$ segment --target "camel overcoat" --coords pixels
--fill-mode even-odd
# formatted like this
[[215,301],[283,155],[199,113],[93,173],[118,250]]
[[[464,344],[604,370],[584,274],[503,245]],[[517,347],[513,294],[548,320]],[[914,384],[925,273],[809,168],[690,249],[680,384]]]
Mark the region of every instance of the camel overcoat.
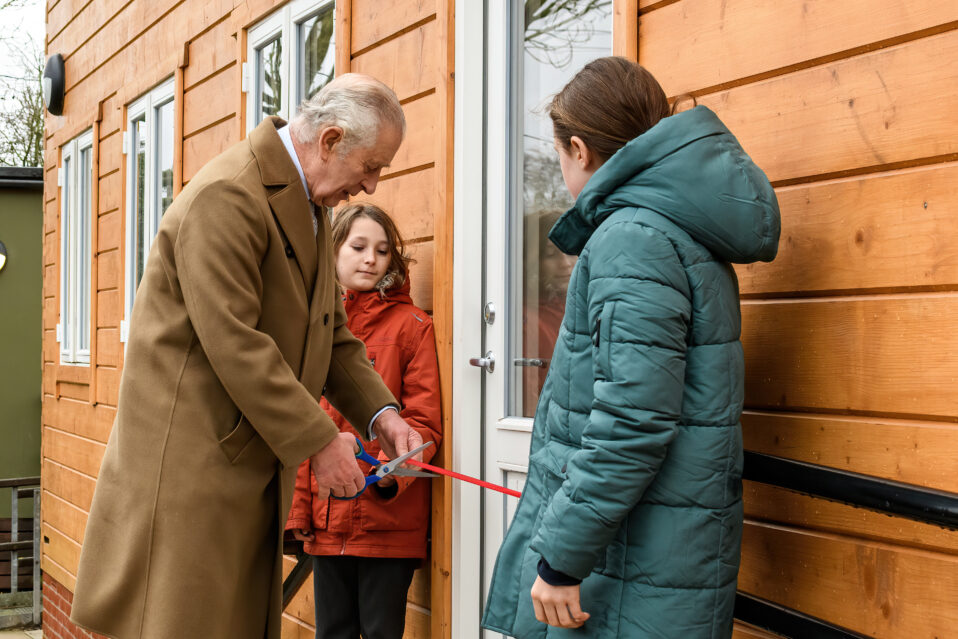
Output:
[[194,178],[165,212],[135,299],[115,422],[100,470],[80,558],[72,618],[79,625],[119,639],[272,638],[280,637],[282,532],[291,501],[297,466],[340,432],[317,402],[322,394],[362,432],[378,409],[397,403],[367,359],[363,344],[350,334],[336,284],[328,218],[320,213],[316,235],[303,183],[277,132],[283,121],[271,117],[244,139],[211,161]]

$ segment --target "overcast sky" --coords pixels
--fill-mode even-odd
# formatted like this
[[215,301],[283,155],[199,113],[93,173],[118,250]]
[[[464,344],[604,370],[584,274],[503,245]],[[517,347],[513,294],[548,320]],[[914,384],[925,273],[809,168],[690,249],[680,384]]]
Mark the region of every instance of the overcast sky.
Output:
[[37,49],[42,52],[45,38],[45,17],[43,0],[26,0],[21,7],[6,8],[0,11],[0,60],[0,72],[4,75],[20,75],[18,60],[10,49],[10,45],[23,45],[25,36],[31,38],[36,44]]

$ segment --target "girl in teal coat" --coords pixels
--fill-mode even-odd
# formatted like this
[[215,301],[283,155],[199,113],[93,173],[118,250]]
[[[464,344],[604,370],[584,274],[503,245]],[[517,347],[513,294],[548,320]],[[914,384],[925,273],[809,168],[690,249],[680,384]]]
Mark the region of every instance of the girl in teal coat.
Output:
[[587,64],[553,100],[550,110],[562,174],[576,204],[557,221],[549,236],[563,252],[579,256],[568,289],[565,312],[548,376],[536,410],[527,483],[498,557],[482,625],[521,639],[553,637],[709,639],[730,637],[743,522],[741,413],[743,402],[744,370],[737,280],[730,264],[773,260],[781,227],[778,207],[772,185],[714,113],[701,106],[671,116],[664,91],[644,68],[624,58],[608,57]]

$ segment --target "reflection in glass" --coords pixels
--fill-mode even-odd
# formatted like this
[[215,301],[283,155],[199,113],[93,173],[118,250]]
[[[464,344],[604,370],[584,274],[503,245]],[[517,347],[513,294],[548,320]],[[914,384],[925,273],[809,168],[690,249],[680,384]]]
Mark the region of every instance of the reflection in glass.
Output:
[[256,111],[256,123],[269,116],[278,115],[282,107],[282,40],[278,37],[256,51],[256,68],[258,69],[257,92],[258,109]]
[[90,339],[90,305],[91,269],[92,249],[91,245],[92,207],[92,147],[88,147],[80,151],[78,183],[79,188],[77,226],[78,239],[77,261],[78,287],[76,292],[77,308],[77,324],[78,338],[77,349],[88,352]]
[[133,287],[135,291],[142,277],[145,263],[146,211],[146,157],[147,131],[145,114],[132,122],[132,136],[134,148],[133,205],[134,211],[133,221],[134,225],[133,234],[134,241],[132,246],[135,267]]
[[165,211],[173,200],[173,102],[171,100],[155,109],[156,144],[157,148],[156,157],[155,182],[157,186],[153,233],[158,227],[159,221]]
[[299,85],[297,103],[313,96],[334,77],[335,50],[334,33],[334,25],[335,13],[333,4],[329,4],[317,14],[297,25],[297,33],[299,69]]
[[525,0],[524,9],[517,18],[522,21],[522,56],[518,76],[521,80],[521,94],[516,100],[520,116],[514,133],[516,153],[521,153],[521,201],[523,276],[521,286],[522,329],[514,353],[521,353],[521,386],[515,389],[522,397],[513,402],[513,410],[524,416],[532,416],[552,355],[564,311],[566,292],[575,258],[563,255],[548,239],[547,234],[561,213],[568,209],[573,203],[564,184],[554,146],[551,121],[544,109],[553,95],[559,91],[583,65],[595,58],[612,54],[611,0]]

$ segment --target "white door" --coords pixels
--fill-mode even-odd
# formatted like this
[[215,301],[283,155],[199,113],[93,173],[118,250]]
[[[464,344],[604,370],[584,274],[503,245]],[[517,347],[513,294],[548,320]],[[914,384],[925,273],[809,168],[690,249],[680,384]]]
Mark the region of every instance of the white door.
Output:
[[[545,237],[554,222],[572,203],[562,181],[547,110],[550,98],[589,60],[612,53],[612,0],[521,1],[493,0],[483,3],[460,0],[457,4],[457,23],[455,276],[454,417],[454,462],[461,471],[480,475],[485,480],[521,491],[524,483],[536,400],[547,372],[564,307],[565,293],[574,260],[560,253]],[[479,637],[478,623],[499,547],[518,500],[494,491],[458,486],[454,495],[454,536],[453,637]]]

